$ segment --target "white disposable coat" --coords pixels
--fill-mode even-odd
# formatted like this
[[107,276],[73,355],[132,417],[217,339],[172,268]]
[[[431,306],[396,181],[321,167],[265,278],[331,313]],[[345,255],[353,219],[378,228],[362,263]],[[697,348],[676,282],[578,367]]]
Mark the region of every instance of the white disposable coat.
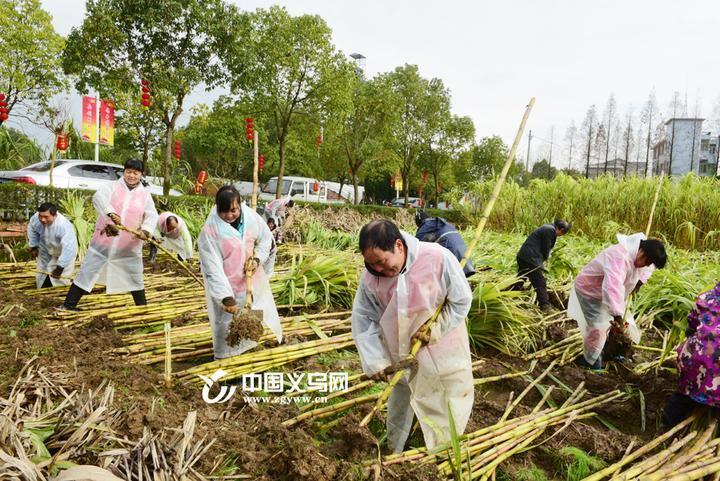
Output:
[[284,222],[287,209],[287,205],[291,199],[290,195],[279,199],[275,199],[271,201],[265,206],[264,211],[267,220],[273,219],[277,228]]
[[406,358],[411,348],[411,338],[447,297],[447,302],[431,331],[431,342],[419,350],[417,372],[404,378],[394,389],[389,399],[387,424],[389,445],[397,452],[401,451],[412,426],[413,414],[417,415],[427,446],[432,449],[439,444],[450,440],[448,405],[452,410],[458,434],[463,432],[471,413],[474,395],[468,335],[465,320],[471,305],[472,293],[457,259],[447,250],[438,244],[421,242],[404,232],[403,237],[407,246],[407,258],[404,270],[396,277],[379,277],[364,271],[354,300],[352,318],[352,332],[359,353],[363,371],[368,375],[372,375]]
[[260,266],[252,276],[253,296],[252,308],[263,310],[263,322],[275,335],[278,342],[282,342],[282,332],[279,317],[272,294],[268,278],[262,266],[267,261],[271,246],[271,233],[265,222],[255,211],[243,204],[242,209],[243,222],[242,233],[217,215],[216,208],[212,209],[198,239],[198,250],[204,283],[210,321],[213,334],[213,346],[215,359],[220,359],[240,354],[256,346],[257,343],[249,339],[242,340],[237,346],[229,346],[226,341],[229,325],[232,320],[232,315],[222,310],[222,299],[233,296],[238,306],[244,308],[246,293],[246,281],[244,271],[244,263],[254,249],[254,256],[259,259]]
[[[154,234],[156,238],[160,238],[162,241],[161,246],[170,251],[179,254],[185,260],[189,259],[193,257],[193,245],[192,238],[185,222],[180,216],[171,212],[164,212],[158,216],[157,225]],[[167,228],[166,222],[169,217],[175,217],[178,223],[176,228],[170,231]]]
[[618,243],[602,251],[598,256],[585,266],[577,277],[571,290],[568,306],[568,317],[577,321],[584,340],[584,356],[587,363],[594,364],[600,357],[614,316],[624,316],[629,336],[635,343],[639,343],[641,335],[631,312],[626,312],[627,301],[638,281],[646,282],[654,270],[654,266],[638,268],[634,264],[640,245],[640,241],[645,239],[645,234],[637,233],[629,236],[617,234]]
[[45,226],[40,222],[38,212],[33,215],[28,224],[28,242],[30,247],[37,247],[39,251],[37,260],[36,287],[40,288],[48,275],[44,272],[51,272],[58,266],[63,268],[62,278],[58,279],[50,277],[50,281],[53,286],[66,286],[70,284],[70,279],[74,271],[78,248],[74,227],[68,219],[58,212],[52,224]]
[[120,231],[119,236],[107,236],[103,232],[106,226],[113,223],[108,214],[113,213],[120,216],[122,224],[128,228],[153,232],[156,225],[158,215],[152,198],[149,191],[139,184],[131,191],[122,178],[114,182],[102,185],[93,196],[93,205],[98,215],[95,230],[85,257],[73,283],[89,293],[96,283],[104,284],[108,294],[120,293],[140,290],[144,289],[142,252],[143,241],[125,231]]

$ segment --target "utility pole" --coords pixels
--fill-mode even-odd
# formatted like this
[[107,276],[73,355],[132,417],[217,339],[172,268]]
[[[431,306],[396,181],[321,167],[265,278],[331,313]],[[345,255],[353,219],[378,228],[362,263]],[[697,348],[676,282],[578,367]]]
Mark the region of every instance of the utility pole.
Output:
[[554,137],[554,126],[552,126],[551,129],[550,149],[549,154],[549,159],[548,163],[550,168],[552,165],[552,152]]
[[528,144],[526,162],[526,171],[529,172],[530,151],[531,146],[532,134],[532,130],[529,130],[528,137]]

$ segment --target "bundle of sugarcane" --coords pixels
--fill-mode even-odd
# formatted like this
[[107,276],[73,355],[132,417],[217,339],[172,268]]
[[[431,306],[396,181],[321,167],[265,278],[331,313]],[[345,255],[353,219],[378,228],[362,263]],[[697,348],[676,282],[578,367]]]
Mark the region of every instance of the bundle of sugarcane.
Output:
[[[329,334],[336,334],[340,332],[346,332],[350,330],[349,312],[325,313],[310,315],[293,316],[280,318],[284,336],[325,337]],[[171,328],[172,360],[184,360],[196,358],[212,354],[212,332],[208,321],[204,322]],[[151,364],[165,361],[165,334],[162,330],[150,333],[136,333],[123,336],[124,346],[113,350],[114,354],[128,355],[141,364]],[[276,336],[267,330],[258,342],[262,345],[273,342]]]
[[[581,384],[562,405],[554,408],[541,409],[548,397],[547,393],[535,407],[530,414],[516,418],[501,420],[495,424],[462,436],[454,437],[450,443],[436,448],[431,451],[426,448],[413,449],[400,454],[385,456],[380,463],[385,466],[409,461],[436,464],[441,475],[455,479],[490,479],[498,466],[512,456],[528,449],[530,444],[542,436],[548,428],[562,425],[562,430],[573,422],[594,416],[593,409],[623,397],[623,393],[615,391],[581,401],[586,392]],[[378,462],[374,460],[364,464],[369,467]]]
[[524,356],[525,360],[537,359],[554,360],[561,366],[573,361],[577,356],[583,352],[583,339],[581,334],[578,329],[573,329],[566,338],[557,342],[552,345]]
[[223,379],[228,380],[240,377],[244,374],[258,373],[277,368],[294,361],[319,354],[354,346],[352,335],[348,333],[316,340],[308,341],[291,345],[281,345],[274,348],[249,352],[236,356],[207,363],[193,367],[177,373],[181,380],[193,380],[197,382],[203,382],[199,375],[209,376],[220,368],[227,373]]
[[[616,481],[635,479],[646,481],[690,481],[704,478],[712,475],[713,480],[720,479],[720,440],[717,415],[704,408],[700,408],[690,417],[639,449],[628,453],[619,461],[584,479],[583,481],[599,481],[605,479]],[[672,442],[664,449],[656,449],[671,438]]]

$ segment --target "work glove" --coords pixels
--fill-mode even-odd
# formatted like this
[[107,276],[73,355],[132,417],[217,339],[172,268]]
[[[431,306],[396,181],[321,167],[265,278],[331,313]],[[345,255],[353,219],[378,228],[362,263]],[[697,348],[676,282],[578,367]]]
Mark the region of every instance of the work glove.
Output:
[[253,257],[247,259],[244,265],[244,268],[245,272],[252,274],[253,273],[258,269],[259,265],[259,260],[257,257]]
[[622,316],[614,316],[612,321],[611,322],[611,332],[614,333],[621,332],[624,330],[625,324],[623,320]]
[[146,241],[150,239],[151,238],[151,234],[148,231],[144,230],[140,230],[136,235],[137,238],[141,240]]
[[415,344],[416,341],[420,341],[423,346],[428,344],[430,341],[430,335],[424,332],[422,328],[419,330],[412,336],[411,341],[411,346]]
[[153,263],[156,261],[158,249],[156,245],[152,244],[151,244],[149,248],[149,252],[150,256],[149,258],[151,263]]
[[222,305],[223,311],[234,315],[235,314],[239,311],[239,307],[233,297],[227,297],[222,300]]
[[51,271],[50,277],[57,279],[58,279],[61,277],[64,270],[64,268],[60,266],[56,266],[52,272]]
[[121,220],[120,216],[114,213],[107,214],[113,222],[115,223],[113,224],[119,225],[121,224]]
[[104,231],[106,235],[112,237],[120,235],[120,231],[115,224],[108,224],[105,229],[105,231]]
[[30,255],[32,259],[36,259],[38,257],[39,253],[39,248],[37,247],[31,247],[30,250]]

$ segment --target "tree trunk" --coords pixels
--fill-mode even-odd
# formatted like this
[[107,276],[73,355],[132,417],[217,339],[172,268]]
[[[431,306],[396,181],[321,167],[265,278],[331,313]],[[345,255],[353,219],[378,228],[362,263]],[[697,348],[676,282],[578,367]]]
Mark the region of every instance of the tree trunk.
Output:
[[354,170],[352,171],[351,171],[353,187],[354,189],[354,202],[355,206],[360,204],[359,195],[359,190],[358,179],[356,174]]
[[592,144],[592,128],[589,128],[588,135],[587,149],[586,158],[586,178],[590,179],[589,178],[590,157]]
[[285,139],[284,134],[279,140],[279,166],[277,179],[276,194],[276,199],[282,198],[282,192],[283,178],[285,163]]
[[607,133],[606,146],[605,156],[604,167],[604,173],[607,173],[607,167],[609,151],[609,145],[611,134],[610,127],[611,129],[611,118],[609,114],[608,123]]
[[652,116],[652,112],[650,112],[648,123],[648,128],[646,151],[645,167],[645,171],[644,176],[646,177],[648,176],[649,158],[649,154],[651,138]]

